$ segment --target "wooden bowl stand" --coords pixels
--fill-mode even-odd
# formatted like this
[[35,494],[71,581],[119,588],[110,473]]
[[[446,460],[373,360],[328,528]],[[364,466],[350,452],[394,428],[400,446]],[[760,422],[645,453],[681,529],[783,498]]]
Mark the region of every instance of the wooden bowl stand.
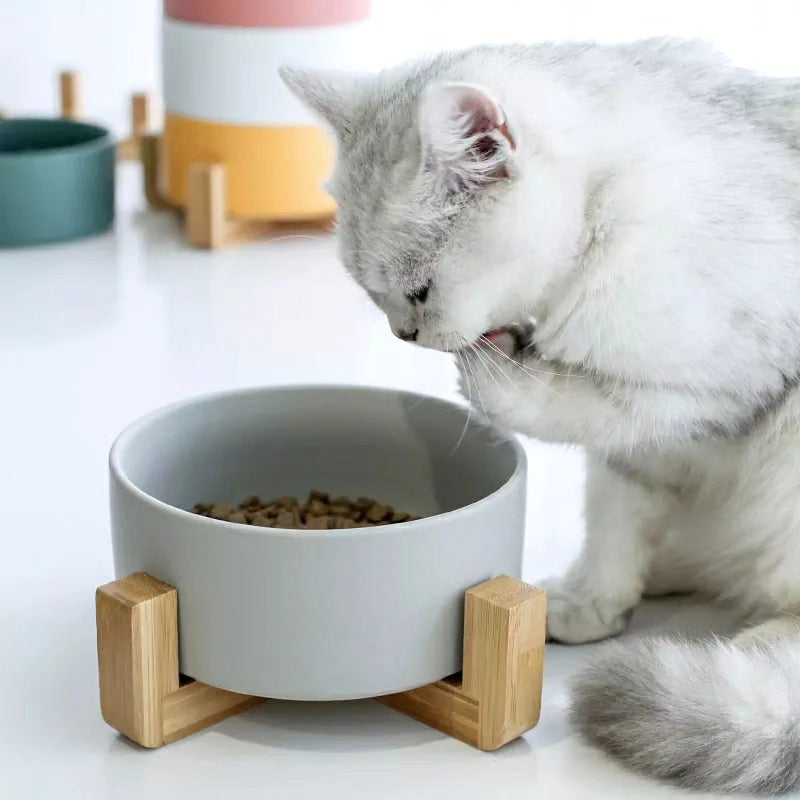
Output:
[[[380,702],[482,750],[495,750],[537,725],[540,712],[545,636],[546,592],[507,576],[500,576],[467,590],[465,597],[463,673],[413,690],[376,698]],[[97,640],[101,709],[105,722],[143,747],[156,748],[184,737],[261,702],[264,698],[219,689],[180,675],[178,659],[178,590],[145,573],[136,573],[96,589]]]
[[165,163],[161,135],[146,132],[139,137],[139,152],[143,170],[144,193],[149,207],[154,210],[172,209],[183,213],[185,231],[187,240],[192,246],[203,249],[216,249],[235,241],[256,239],[272,235],[284,235],[296,232],[309,232],[330,231],[335,221],[335,215],[329,215],[316,219],[288,222],[243,218],[230,215],[227,211],[227,172],[224,164],[203,162],[192,163],[187,172],[187,201],[185,209],[181,209],[167,201],[162,188],[164,179],[162,174]]

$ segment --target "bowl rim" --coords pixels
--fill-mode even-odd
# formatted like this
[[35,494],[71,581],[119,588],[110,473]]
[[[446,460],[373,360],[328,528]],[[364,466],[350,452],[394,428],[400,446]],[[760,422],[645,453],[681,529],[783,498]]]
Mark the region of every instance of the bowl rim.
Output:
[[450,520],[471,512],[478,506],[512,491],[516,483],[525,479],[527,471],[527,455],[516,435],[506,436],[489,424],[484,425],[499,434],[502,442],[510,444],[515,456],[514,468],[510,475],[496,490],[470,503],[452,510],[415,520],[383,526],[317,531],[262,527],[208,518],[166,503],[144,492],[127,476],[120,463],[122,450],[144,427],[162,417],[201,402],[218,401],[247,395],[286,391],[319,391],[360,392],[367,394],[399,394],[415,400],[433,401],[462,412],[469,407],[441,397],[388,387],[354,384],[326,384],[303,383],[268,386],[254,386],[197,395],[162,406],[139,417],[122,430],[113,441],[108,458],[110,476],[131,494],[158,511],[189,520],[194,524],[213,526],[221,533],[262,537],[298,538],[304,541],[340,539],[354,537],[396,534],[400,530],[421,527],[433,520]]
[[95,123],[58,117],[46,117],[26,116],[0,119],[0,128],[19,123],[57,123],[72,127],[78,127],[92,131],[95,135],[90,139],[76,144],[49,148],[39,150],[5,151],[0,148],[0,161],[7,160],[17,160],[47,158],[53,156],[76,155],[91,151],[104,150],[110,146],[114,146],[114,139],[109,129]]

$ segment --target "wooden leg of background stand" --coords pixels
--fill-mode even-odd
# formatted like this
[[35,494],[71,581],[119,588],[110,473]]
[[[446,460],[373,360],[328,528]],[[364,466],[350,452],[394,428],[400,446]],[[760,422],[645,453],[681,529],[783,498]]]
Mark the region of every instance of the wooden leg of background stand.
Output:
[[151,94],[142,92],[132,94],[130,107],[131,119],[131,134],[117,144],[117,157],[121,160],[143,160],[142,148],[145,135],[154,130],[155,103]]
[[146,199],[149,207],[155,210],[173,208],[164,198],[161,190],[163,163],[163,140],[158,134],[144,134],[140,141],[140,151],[143,173],[143,186]]
[[540,712],[545,638],[546,592],[507,576],[500,576],[466,591],[463,672],[462,682],[450,678],[414,690],[378,698],[381,702],[483,750],[497,749],[536,725]]
[[61,72],[59,77],[60,97],[60,111],[61,117],[76,120],[81,118],[83,112],[82,103],[82,97],[80,75],[74,71],[69,70]]
[[186,231],[188,242],[198,248],[214,249],[223,245],[226,238],[226,172],[223,164],[197,163],[190,165],[188,172],[186,219]]
[[195,681],[179,686],[177,619],[177,590],[144,573],[137,573],[101,587],[96,592],[97,637],[101,711],[107,723],[142,746],[152,748],[174,741],[261,702],[262,698],[228,692]]

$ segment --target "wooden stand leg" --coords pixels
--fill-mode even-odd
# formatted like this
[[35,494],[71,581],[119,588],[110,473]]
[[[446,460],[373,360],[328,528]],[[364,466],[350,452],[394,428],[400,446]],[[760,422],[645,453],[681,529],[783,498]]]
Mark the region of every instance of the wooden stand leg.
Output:
[[413,690],[380,698],[381,702],[483,750],[495,750],[536,725],[540,713],[545,637],[546,595],[544,591],[507,576],[500,576],[466,591],[463,672],[463,681],[448,679]]
[[131,103],[131,132],[133,137],[138,139],[150,132],[153,128],[153,98],[149,93],[143,92],[132,94]]
[[179,686],[177,620],[177,590],[144,573],[137,573],[97,589],[96,598],[97,638],[101,712],[107,723],[143,747],[153,748],[174,741],[261,702],[262,698],[233,693],[193,681],[183,686]]
[[60,97],[60,111],[61,117],[74,120],[80,119],[83,113],[80,75],[74,71],[69,70],[61,72],[59,77]]
[[140,150],[143,173],[143,187],[148,206],[153,209],[161,209],[172,208],[172,205],[165,200],[161,190],[163,162],[163,141],[160,135],[154,134],[146,134],[141,137]]
[[144,136],[154,129],[154,102],[152,94],[142,92],[131,95],[131,134],[117,144],[117,155],[120,160],[142,160],[143,156],[142,150]]
[[224,164],[196,163],[189,166],[188,173],[186,219],[186,231],[188,242],[198,248],[214,249],[223,245],[226,238],[226,174]]

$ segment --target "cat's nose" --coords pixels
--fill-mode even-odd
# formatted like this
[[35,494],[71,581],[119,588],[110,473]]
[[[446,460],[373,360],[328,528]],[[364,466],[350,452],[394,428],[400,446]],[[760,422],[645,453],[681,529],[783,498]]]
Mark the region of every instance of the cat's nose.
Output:
[[405,341],[416,341],[420,330],[416,328],[412,331],[399,329],[396,334],[400,338]]

